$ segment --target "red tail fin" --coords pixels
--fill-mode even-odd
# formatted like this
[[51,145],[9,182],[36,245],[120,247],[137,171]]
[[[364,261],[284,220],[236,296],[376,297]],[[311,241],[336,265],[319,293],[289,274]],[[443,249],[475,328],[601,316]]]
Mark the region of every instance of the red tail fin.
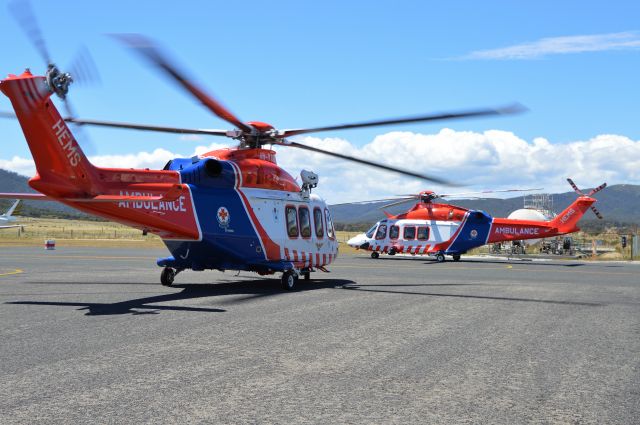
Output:
[[92,175],[95,169],[85,156],[66,124],[49,98],[51,94],[44,77],[34,77],[29,71],[25,71],[21,76],[10,76],[0,83],[0,90],[10,98],[17,116],[34,159],[38,175],[30,181],[30,185],[39,191],[50,192],[56,192],[63,196],[72,196],[79,193],[86,193],[90,191]]
[[558,233],[568,233],[578,231],[577,223],[589,208],[596,200],[593,198],[586,196],[581,196],[574,201],[574,202],[551,221],[550,224],[558,229]]

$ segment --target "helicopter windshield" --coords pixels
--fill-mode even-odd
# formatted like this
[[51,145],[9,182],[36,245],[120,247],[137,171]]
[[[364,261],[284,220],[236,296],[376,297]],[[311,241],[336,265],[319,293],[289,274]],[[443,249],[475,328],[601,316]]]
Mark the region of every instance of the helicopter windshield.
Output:
[[368,238],[373,238],[374,233],[378,225],[378,223],[377,223],[371,227],[365,234],[367,237]]

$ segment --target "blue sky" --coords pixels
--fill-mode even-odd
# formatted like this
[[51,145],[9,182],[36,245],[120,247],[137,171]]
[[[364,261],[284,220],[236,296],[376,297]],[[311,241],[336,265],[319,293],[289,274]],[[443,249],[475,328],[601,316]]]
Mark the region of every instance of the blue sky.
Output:
[[[530,143],[539,136],[556,145],[588,140],[605,133],[623,136],[635,141],[639,140],[638,109],[640,54],[640,3],[633,1],[586,2],[568,1],[515,2],[511,1],[399,2],[331,1],[315,2],[293,1],[251,2],[186,1],[167,3],[153,1],[65,2],[63,8],[57,2],[32,0],[33,5],[55,61],[64,67],[82,43],[90,50],[99,69],[103,85],[95,87],[71,87],[73,104],[82,117],[191,127],[228,128],[227,124],[217,119],[106,34],[137,32],[159,40],[184,68],[243,120],[264,120],[279,128],[294,128],[418,114],[426,112],[503,105],[517,100],[531,110],[519,116],[319,134],[348,140],[356,149],[368,144],[377,136],[396,130],[435,135],[443,128],[481,133],[490,130],[505,130]],[[187,154],[196,146],[225,140],[184,141],[172,135],[90,129],[90,135],[99,155],[149,152],[158,147]],[[4,43],[0,63],[1,73],[20,73],[26,66],[41,72],[45,67],[3,3],[0,24]],[[3,160],[16,156],[30,158],[17,123],[4,119],[0,125]],[[497,49],[514,47],[526,58],[515,58]],[[10,110],[8,99],[1,97],[0,110]],[[533,51],[541,56],[525,57]]]

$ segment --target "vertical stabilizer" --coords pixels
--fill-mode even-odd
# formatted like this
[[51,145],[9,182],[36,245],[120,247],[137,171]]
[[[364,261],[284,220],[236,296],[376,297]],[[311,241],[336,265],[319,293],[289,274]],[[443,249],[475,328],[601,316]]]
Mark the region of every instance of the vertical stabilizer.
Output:
[[569,206],[552,220],[550,224],[557,228],[559,233],[570,233],[579,230],[577,226],[578,222],[584,214],[596,200],[593,198],[586,196],[580,196]]
[[30,185],[43,193],[69,196],[78,193],[86,193],[90,191],[92,175],[95,169],[90,163],[81,149],[70,130],[50,99],[51,93],[47,84],[45,77],[34,77],[28,70],[19,76],[11,75],[0,83],[0,89],[11,101],[34,159],[38,175],[29,181]]
[[8,217],[12,216],[13,212],[14,213],[20,202],[20,200],[16,200],[16,201],[7,211],[3,216]]

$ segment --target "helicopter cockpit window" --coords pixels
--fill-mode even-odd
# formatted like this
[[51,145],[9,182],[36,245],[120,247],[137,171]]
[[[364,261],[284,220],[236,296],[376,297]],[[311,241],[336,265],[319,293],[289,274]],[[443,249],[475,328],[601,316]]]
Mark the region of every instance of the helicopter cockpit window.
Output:
[[367,238],[373,238],[374,233],[378,225],[378,223],[377,223],[371,227],[365,234]]
[[328,209],[325,209],[326,227],[327,231],[327,235],[330,239],[334,239],[335,235],[332,219],[330,213]]
[[293,206],[287,206],[285,212],[288,236],[292,238],[298,238],[298,220],[296,208]]
[[427,227],[418,227],[417,235],[417,239],[420,240],[428,240],[429,236],[429,228]]
[[319,239],[323,238],[324,234],[324,227],[322,213],[321,209],[316,207],[313,211],[314,218],[315,232],[318,239]]
[[389,238],[393,240],[398,239],[399,235],[399,226],[393,225],[389,227]]
[[405,228],[404,226],[403,239],[406,240],[415,240],[416,230],[415,226],[406,226]]
[[381,224],[378,228],[377,233],[376,231],[375,239],[380,240],[385,238],[386,237],[387,229],[387,225],[385,224]]
[[300,207],[298,213],[299,213],[300,229],[300,233],[303,238],[311,238],[311,225],[309,209],[306,207]]

